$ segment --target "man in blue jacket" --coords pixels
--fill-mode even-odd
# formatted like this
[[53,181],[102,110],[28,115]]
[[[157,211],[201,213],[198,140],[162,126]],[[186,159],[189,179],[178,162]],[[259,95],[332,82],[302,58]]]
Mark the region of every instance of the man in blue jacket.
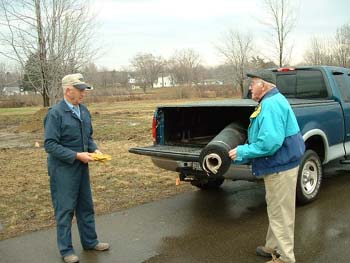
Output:
[[290,105],[286,99],[278,90],[275,85],[275,79],[272,72],[268,70],[258,70],[247,74],[251,79],[251,84],[249,88],[252,94],[252,99],[259,103],[255,111],[250,117],[250,125],[248,129],[248,143],[237,147],[229,152],[229,157],[237,162],[251,162],[253,174],[264,179],[266,191],[266,199],[269,222],[265,245],[258,247],[256,251],[257,255],[265,257],[273,257],[269,263],[277,262],[280,263],[295,263],[294,248],[295,203],[296,191],[296,186],[298,174],[298,168],[303,154],[305,150],[305,145],[294,113]]
[[50,188],[57,226],[57,240],[59,251],[65,262],[70,263],[79,262],[79,258],[75,254],[72,244],[71,230],[73,215],[76,215],[80,238],[81,243],[84,249],[102,251],[109,249],[109,243],[99,243],[95,229],[94,211],[89,176],[89,170],[88,163],[94,160],[89,153],[99,152],[95,143],[92,137],[93,133],[90,114],[87,108],[81,104],[86,94],[86,90],[92,88],[85,83],[82,74],[71,74],[66,76],[62,80],[64,99],[57,104],[50,108],[44,121],[45,131],[45,149],[48,154],[48,173],[50,177]]

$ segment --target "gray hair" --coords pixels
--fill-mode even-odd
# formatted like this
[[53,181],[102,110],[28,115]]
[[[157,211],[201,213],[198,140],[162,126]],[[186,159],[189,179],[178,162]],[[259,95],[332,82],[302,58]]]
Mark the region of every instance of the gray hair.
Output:
[[273,83],[266,81],[262,79],[261,78],[262,83],[264,83],[273,88],[277,86]]
[[63,93],[64,95],[67,89],[68,88],[70,87],[68,85],[64,85],[63,87],[62,85]]

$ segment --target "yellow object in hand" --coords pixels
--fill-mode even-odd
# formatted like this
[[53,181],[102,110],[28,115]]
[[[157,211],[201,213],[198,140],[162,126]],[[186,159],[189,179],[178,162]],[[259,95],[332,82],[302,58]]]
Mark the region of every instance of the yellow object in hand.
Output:
[[94,160],[95,161],[99,161],[103,162],[110,161],[112,159],[110,155],[106,154],[98,153],[92,153],[91,156]]

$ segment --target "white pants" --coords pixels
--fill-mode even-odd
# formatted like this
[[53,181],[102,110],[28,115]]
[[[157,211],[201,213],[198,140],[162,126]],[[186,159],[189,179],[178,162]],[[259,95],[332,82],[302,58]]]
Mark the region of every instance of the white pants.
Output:
[[294,248],[294,236],[295,214],[296,185],[298,173],[298,167],[285,171],[268,175],[264,177],[266,193],[267,210],[269,221],[269,226],[267,234],[265,247],[272,249],[277,250],[281,256],[280,259],[285,262],[290,263],[295,263]]

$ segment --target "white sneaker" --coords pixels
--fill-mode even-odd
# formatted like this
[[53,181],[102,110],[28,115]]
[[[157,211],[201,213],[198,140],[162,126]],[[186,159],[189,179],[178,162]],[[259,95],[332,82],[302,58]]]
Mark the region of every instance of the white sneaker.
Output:
[[75,263],[79,262],[79,260],[78,256],[74,255],[76,254],[73,254],[63,257],[64,262],[67,263]]
[[99,251],[105,251],[109,249],[110,247],[109,243],[105,243],[99,242],[94,248],[94,250]]

